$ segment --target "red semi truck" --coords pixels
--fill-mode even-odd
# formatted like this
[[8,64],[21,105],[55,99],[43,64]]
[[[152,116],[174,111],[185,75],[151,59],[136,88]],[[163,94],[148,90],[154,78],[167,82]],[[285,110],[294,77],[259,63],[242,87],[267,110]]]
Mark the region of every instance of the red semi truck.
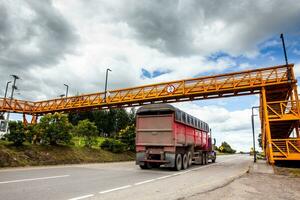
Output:
[[143,106],[137,110],[136,131],[136,164],[140,166],[141,169],[147,169],[162,166],[172,168],[175,170],[187,169],[192,163],[197,164],[207,164],[210,159],[214,163],[216,159],[216,154],[212,147],[212,139],[209,133],[210,131],[208,124],[168,104],[153,104],[149,105]]

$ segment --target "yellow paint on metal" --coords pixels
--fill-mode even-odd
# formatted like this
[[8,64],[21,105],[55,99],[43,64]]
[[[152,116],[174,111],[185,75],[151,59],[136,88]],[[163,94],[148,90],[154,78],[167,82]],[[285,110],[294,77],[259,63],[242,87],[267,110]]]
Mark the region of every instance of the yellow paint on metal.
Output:
[[[181,80],[155,84],[109,91],[106,101],[104,98],[104,93],[96,93],[35,102],[13,99],[14,100],[0,98],[0,112],[13,112],[33,115],[31,123],[36,123],[39,115],[56,112],[68,112],[76,110],[100,109],[135,106],[152,103],[167,103],[228,97],[245,95],[260,94],[260,109],[261,127],[263,148],[269,162],[273,163],[277,160],[300,160],[299,144],[300,144],[299,126],[300,114],[298,95],[295,75],[293,69],[293,64],[288,65],[284,65],[232,73]],[[290,138],[293,131],[297,134],[296,138]],[[24,123],[28,123],[25,114],[24,116]]]

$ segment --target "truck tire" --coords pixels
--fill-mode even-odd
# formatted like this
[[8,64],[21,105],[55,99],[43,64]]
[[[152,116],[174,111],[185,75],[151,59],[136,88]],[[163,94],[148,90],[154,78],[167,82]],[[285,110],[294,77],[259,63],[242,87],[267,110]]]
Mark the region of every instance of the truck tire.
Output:
[[212,163],[215,163],[216,159],[216,154],[215,152],[212,160]]
[[205,153],[205,165],[208,164],[208,155],[209,154]]
[[158,163],[151,163],[151,167],[154,168],[159,168],[160,166],[160,164]]
[[202,165],[206,165],[207,164],[206,159],[206,154],[204,152],[202,155]]
[[174,170],[179,171],[181,170],[182,166],[182,158],[181,154],[176,154],[175,161],[175,165]]
[[141,169],[150,169],[153,167],[149,164],[151,163],[144,163],[144,165],[139,165]]
[[182,169],[184,170],[188,168],[188,157],[186,153],[184,153],[182,157]]
[[192,165],[192,155],[191,151],[188,151],[187,157],[188,159],[188,167]]

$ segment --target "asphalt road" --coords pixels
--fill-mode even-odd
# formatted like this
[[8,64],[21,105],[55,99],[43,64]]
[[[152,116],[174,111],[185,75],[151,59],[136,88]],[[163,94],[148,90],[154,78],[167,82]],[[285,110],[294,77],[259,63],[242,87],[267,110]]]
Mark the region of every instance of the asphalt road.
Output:
[[228,156],[219,156],[216,163],[203,166],[194,165],[187,170],[177,172],[166,169],[161,169],[142,170],[132,162],[75,165],[44,167],[38,167],[7,169],[0,170],[0,199],[11,200],[21,199],[23,200],[60,199],[64,200],[73,199],[120,199],[124,200],[145,199],[187,199],[193,195],[205,192],[221,186],[229,182],[236,177],[241,175],[247,171],[252,161],[249,156],[241,155],[230,155]]

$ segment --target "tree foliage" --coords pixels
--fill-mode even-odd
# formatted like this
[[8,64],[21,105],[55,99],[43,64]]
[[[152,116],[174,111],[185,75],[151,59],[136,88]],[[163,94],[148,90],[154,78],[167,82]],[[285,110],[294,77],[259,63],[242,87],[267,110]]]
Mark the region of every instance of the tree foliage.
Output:
[[219,151],[223,153],[234,153],[237,151],[233,149],[232,149],[230,145],[226,142],[222,142],[221,146],[218,148]]
[[258,138],[258,143],[260,148],[264,148],[262,146],[262,134],[260,132]]
[[86,119],[78,122],[77,126],[74,127],[74,132],[77,136],[81,136],[84,137],[85,145],[86,146],[90,148],[95,144],[97,143],[96,138],[98,134],[98,131],[96,126],[95,123],[91,122],[87,119]]
[[16,146],[21,146],[26,139],[25,130],[25,128],[22,122],[20,121],[10,121],[9,124],[9,134],[8,132],[5,136],[8,140],[9,141],[14,142],[12,143]]
[[122,142],[125,144],[126,144],[127,148],[125,149],[132,151],[136,150],[135,149],[135,135],[136,137],[135,130],[135,126],[133,125],[129,125],[131,126],[128,126],[124,129],[120,130],[122,131],[119,131],[116,137],[117,138]]
[[128,126],[134,124],[135,124],[135,110],[133,107],[129,113],[125,109],[121,108],[119,109],[99,110],[70,113],[68,116],[70,121],[73,125],[77,125],[80,121],[85,119],[89,119],[89,121],[94,122],[98,130],[98,135],[103,136],[114,137],[120,130],[124,129]]
[[72,136],[70,132],[72,128],[72,127],[71,123],[69,123],[67,115],[59,113],[56,113],[52,114],[48,114],[44,116],[40,119],[40,121],[36,126],[37,130],[41,135],[41,139],[44,144],[56,145],[59,144],[67,144],[71,141]]
[[119,140],[111,138],[108,138],[106,139],[102,142],[100,146],[102,149],[110,151],[114,153],[119,153],[124,151],[126,146],[124,143]]

